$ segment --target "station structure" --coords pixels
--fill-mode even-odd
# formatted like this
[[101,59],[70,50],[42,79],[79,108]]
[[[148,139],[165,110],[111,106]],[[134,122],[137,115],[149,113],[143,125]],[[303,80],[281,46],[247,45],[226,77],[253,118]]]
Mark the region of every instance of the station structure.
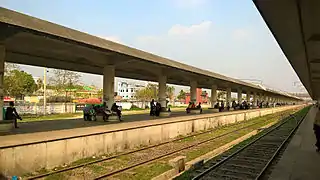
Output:
[[[279,45],[285,55],[295,71],[312,99],[319,102],[320,98],[320,11],[320,0],[253,0],[254,3],[268,27],[272,33]],[[316,138],[312,128],[319,112],[319,108],[313,106],[295,134],[270,176],[270,179],[319,179],[320,175],[319,167],[318,163],[320,159],[319,154],[315,152],[315,146]]]
[[[277,91],[212,72],[204,70],[145,52],[43,20],[0,7],[0,109],[2,111],[4,91],[3,87],[4,63],[7,62],[61,69],[94,74],[103,75],[103,101],[110,106],[114,103],[114,87],[115,77],[128,78],[132,79],[159,82],[159,100],[162,107],[166,108],[166,83],[190,87],[190,101],[196,101],[197,88],[211,89],[211,104],[213,108],[217,97],[217,91],[226,91],[227,103],[231,103],[231,92],[237,93],[238,102],[242,101],[242,95],[246,93],[246,100],[256,102],[257,100],[272,103],[299,103],[303,100],[291,94]],[[204,131],[222,124],[226,125],[273,113],[286,111],[301,106],[285,106],[272,108],[216,113],[206,110],[200,115],[190,115],[183,112],[172,112],[171,118],[152,119],[147,114],[131,116],[126,119],[127,123],[117,123],[95,122],[84,127],[82,121],[73,120],[57,123],[50,121],[46,121],[39,123],[21,123],[21,128],[15,129],[13,133],[0,136],[0,174],[8,176],[34,172],[39,169],[46,168],[50,169],[104,152],[109,153],[125,149],[129,145],[133,147],[158,142],[197,131]],[[316,1],[307,0],[302,2],[286,0],[256,0],[255,3],[305,86],[313,99],[318,99],[320,94],[316,75],[320,68],[317,63],[320,54],[314,48],[320,45],[314,42],[320,35],[309,36],[303,35],[303,42],[300,38],[301,33],[293,34],[298,39],[291,39],[290,33],[301,31],[301,24],[299,30],[295,29],[296,19],[290,17],[298,17],[291,8],[298,6],[292,2],[299,2],[302,7],[314,8],[318,5]],[[318,14],[320,11],[304,9],[300,12]],[[306,16],[305,18],[298,18],[299,22],[307,19],[309,23],[315,19]],[[288,13],[280,15],[282,8],[288,8]],[[311,121],[305,121],[307,128]],[[312,154],[307,158],[316,159]],[[36,156],[30,153],[38,151]],[[286,27],[291,28],[288,34]],[[308,118],[313,119],[312,113]],[[28,166],[21,166],[21,164],[28,164]],[[310,33],[307,28],[304,32]],[[309,112],[314,113],[316,108]],[[312,148],[309,142],[308,147]],[[309,52],[307,56],[303,54]],[[313,134],[309,132],[309,137]]]
[[[97,37],[23,14],[7,9],[1,7],[0,12],[0,29],[1,33],[0,58],[0,96],[3,97],[3,84],[4,62],[8,62],[53,68],[63,69],[87,73],[103,75],[103,100],[110,107],[114,101],[114,81],[115,77],[127,78],[157,82],[159,83],[159,100],[162,107],[166,107],[166,97],[165,92],[167,83],[178,85],[190,86],[191,101],[196,101],[196,88],[207,88],[212,90],[211,99],[213,107],[215,103],[217,95],[217,90],[223,90],[227,91],[227,104],[231,99],[231,92],[237,92],[240,101],[243,93],[247,93],[247,101],[252,95],[254,103],[258,99],[273,102],[285,102],[292,103],[302,100],[294,96],[262,88],[258,86],[212,72],[204,70],[174,61],[136,49],[132,48]],[[3,98],[0,99],[0,111],[3,104]]]

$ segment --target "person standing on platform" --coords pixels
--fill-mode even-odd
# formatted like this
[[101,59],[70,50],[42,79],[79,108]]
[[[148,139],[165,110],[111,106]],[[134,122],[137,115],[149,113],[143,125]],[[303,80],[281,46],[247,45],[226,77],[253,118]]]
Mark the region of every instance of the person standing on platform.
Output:
[[316,142],[315,146],[317,147],[317,150],[315,151],[320,152],[320,107],[316,115],[313,128],[316,138]]
[[7,107],[5,115],[5,119],[8,120],[13,120],[14,122],[15,129],[16,128],[18,128],[17,123],[17,119],[23,120],[22,119],[17,112],[14,106],[14,102],[9,102],[9,105],[11,106]]
[[152,101],[150,103],[150,116],[154,116],[155,115],[156,107],[154,100],[153,98]]

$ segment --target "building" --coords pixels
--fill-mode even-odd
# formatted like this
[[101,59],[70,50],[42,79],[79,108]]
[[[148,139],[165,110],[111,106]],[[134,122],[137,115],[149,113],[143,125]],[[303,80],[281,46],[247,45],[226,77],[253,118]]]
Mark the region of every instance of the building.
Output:
[[[206,91],[202,91],[202,89],[201,88],[197,88],[196,104],[200,103],[198,102],[204,103],[208,103],[208,93]],[[190,100],[191,96],[190,98],[190,93],[186,93],[185,104],[189,104]]]
[[134,99],[135,97],[135,92],[140,89],[146,87],[144,86],[135,84],[126,82],[118,82],[117,93],[118,96],[122,97],[122,99]]

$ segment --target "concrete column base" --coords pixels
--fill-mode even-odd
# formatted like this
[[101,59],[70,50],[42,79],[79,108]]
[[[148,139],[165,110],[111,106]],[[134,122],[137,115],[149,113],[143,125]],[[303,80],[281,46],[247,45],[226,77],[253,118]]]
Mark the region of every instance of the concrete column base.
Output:
[[212,108],[208,108],[208,111],[215,113],[219,112],[219,109]]
[[14,121],[12,120],[2,120],[4,121],[0,121],[0,133],[3,132],[1,133],[5,132],[9,132],[13,130],[14,128]]
[[165,111],[161,112],[163,111],[161,111],[159,116],[162,117],[170,117],[171,116],[171,112]]
[[118,116],[109,116],[108,121],[112,122],[119,121],[119,120]]
[[190,114],[200,114],[201,112],[201,110],[199,109],[191,109],[190,112]]
[[176,171],[178,173],[179,173],[185,170],[185,166],[186,156],[179,156],[173,159],[169,160],[169,165],[173,167]]

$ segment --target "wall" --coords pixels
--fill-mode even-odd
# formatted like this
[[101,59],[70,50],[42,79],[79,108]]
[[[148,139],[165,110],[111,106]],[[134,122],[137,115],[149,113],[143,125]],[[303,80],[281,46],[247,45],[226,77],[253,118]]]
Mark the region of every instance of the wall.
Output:
[[180,117],[176,121],[174,117],[170,123],[162,123],[166,120],[156,121],[159,123],[147,126],[130,128],[72,138],[37,143],[13,147],[0,147],[0,173],[7,175],[19,175],[30,172],[33,172],[42,168],[51,169],[65,163],[70,163],[77,160],[95,155],[101,155],[116,152],[120,152],[126,149],[136,147],[142,145],[148,145],[157,143],[171,139],[181,135],[186,135],[193,132],[209,129],[228,124],[245,120],[263,115],[269,114],[286,110],[297,106],[289,106],[270,109],[260,109],[248,111],[237,111],[228,113],[223,115],[215,114],[206,114],[194,116]]
[[[75,113],[75,103],[47,103],[47,105],[46,110],[47,114],[68,113]],[[25,104],[27,105],[22,105],[16,106],[16,108],[19,114],[43,114],[44,110],[44,106],[42,105],[29,105]]]

